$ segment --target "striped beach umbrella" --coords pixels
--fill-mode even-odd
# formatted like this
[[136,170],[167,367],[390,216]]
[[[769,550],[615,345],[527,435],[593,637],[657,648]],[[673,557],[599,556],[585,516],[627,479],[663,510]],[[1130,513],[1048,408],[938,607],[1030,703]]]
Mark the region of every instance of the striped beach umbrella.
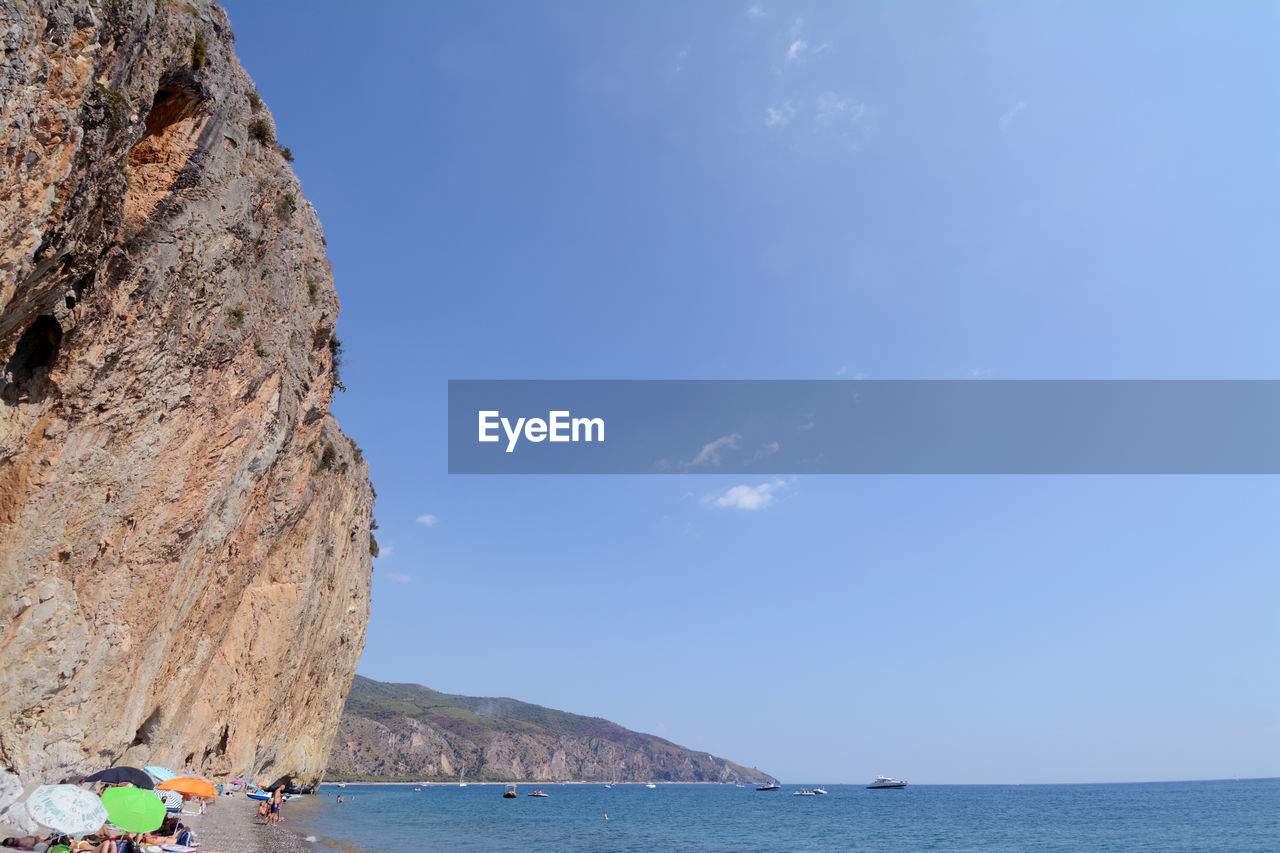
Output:
[[26,801],[27,810],[31,817],[41,824],[65,835],[83,835],[96,831],[107,822],[108,814],[100,799],[90,792],[74,785],[42,785],[36,789]]

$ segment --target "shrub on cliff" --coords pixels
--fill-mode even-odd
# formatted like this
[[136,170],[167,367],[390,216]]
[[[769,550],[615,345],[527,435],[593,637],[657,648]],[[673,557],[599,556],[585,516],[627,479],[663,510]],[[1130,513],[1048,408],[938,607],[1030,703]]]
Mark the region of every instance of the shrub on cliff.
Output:
[[251,138],[265,145],[270,145],[275,144],[275,137],[274,130],[269,120],[264,117],[260,117],[252,120],[248,127],[249,134]]
[[193,70],[198,71],[203,69],[207,63],[208,51],[207,44],[202,34],[197,32],[192,45],[192,50],[191,65]]

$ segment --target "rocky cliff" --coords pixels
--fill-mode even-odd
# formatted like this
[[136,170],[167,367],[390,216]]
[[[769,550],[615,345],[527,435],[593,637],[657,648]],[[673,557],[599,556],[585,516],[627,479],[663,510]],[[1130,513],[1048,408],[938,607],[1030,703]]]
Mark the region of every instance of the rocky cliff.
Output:
[[479,698],[444,694],[419,685],[381,683],[357,676],[352,687],[330,761],[331,777],[385,777],[416,780],[464,778],[479,781],[544,781],[589,780],[612,781],[749,782],[774,781],[768,774],[646,734],[637,733],[603,719],[586,717],[504,698]]
[[223,9],[209,2],[0,0],[0,587],[0,764],[27,781],[60,779],[116,763],[172,765],[210,775],[292,776],[305,783],[323,771],[363,641],[369,606],[372,491],[360,453],[327,412],[335,384],[337,303],[319,223],[275,140],[271,116],[232,52],[234,37]]

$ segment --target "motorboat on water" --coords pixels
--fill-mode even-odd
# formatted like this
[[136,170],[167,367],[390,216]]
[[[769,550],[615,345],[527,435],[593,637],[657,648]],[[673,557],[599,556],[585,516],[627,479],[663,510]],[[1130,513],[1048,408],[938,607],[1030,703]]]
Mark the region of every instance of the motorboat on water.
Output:
[[816,792],[808,789],[803,789],[799,791],[793,791],[793,796],[816,796]]
[[814,789],[813,790],[813,794],[818,795],[827,795],[828,793],[824,788],[819,787]]
[[885,776],[877,776],[875,780],[867,786],[868,789],[889,788],[904,788],[909,784],[905,781],[893,779]]
[[502,794],[503,798],[517,798],[516,785],[509,785],[506,791]]
[[652,783],[646,783],[646,788],[652,789],[656,789],[656,784]]
[[776,784],[768,784],[761,786],[757,786],[756,791],[775,791],[780,790],[780,785]]
[[538,789],[528,794],[527,796],[534,797],[548,797],[549,795],[545,793],[540,789]]

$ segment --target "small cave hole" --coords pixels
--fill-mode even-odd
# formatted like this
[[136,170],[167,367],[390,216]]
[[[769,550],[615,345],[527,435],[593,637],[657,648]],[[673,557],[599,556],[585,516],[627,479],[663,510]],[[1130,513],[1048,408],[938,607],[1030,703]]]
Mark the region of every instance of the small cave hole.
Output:
[[45,314],[39,316],[31,326],[22,334],[8,363],[7,371],[12,382],[17,385],[24,386],[30,384],[37,370],[50,367],[57,357],[60,347],[63,333],[61,327],[52,315]]
[[153,735],[160,724],[161,711],[156,707],[138,728],[132,741],[131,746],[140,746],[149,744]]
[[167,128],[191,114],[197,99],[192,93],[176,88],[161,88],[157,92],[151,109],[145,119],[146,137],[162,135]]

